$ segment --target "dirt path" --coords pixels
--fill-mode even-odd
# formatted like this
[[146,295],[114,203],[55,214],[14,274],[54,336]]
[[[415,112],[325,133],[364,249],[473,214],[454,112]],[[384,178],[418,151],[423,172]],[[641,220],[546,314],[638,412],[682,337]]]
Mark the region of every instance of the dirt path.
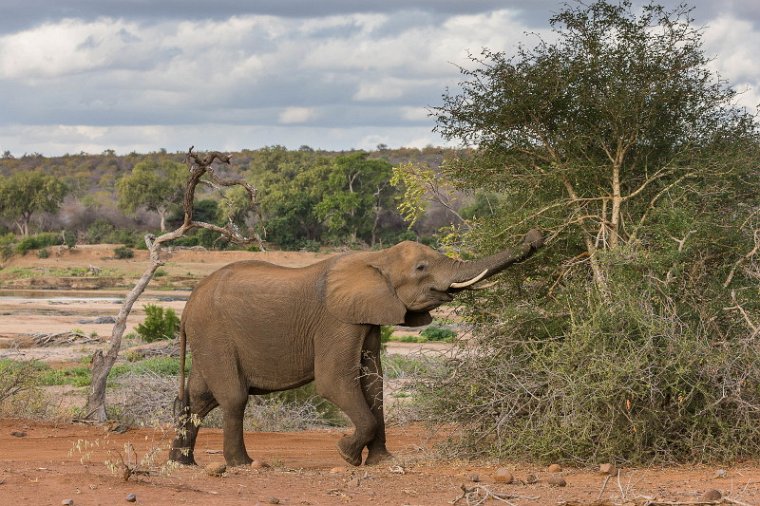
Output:
[[[550,474],[543,469],[525,465],[506,464],[518,480],[525,480],[528,474],[535,474],[539,480],[535,485],[494,483],[495,464],[461,462],[449,463],[434,462],[430,456],[431,442],[424,429],[395,427],[389,430],[389,447],[397,456],[397,462],[375,467],[347,467],[337,454],[334,446],[342,431],[309,431],[297,433],[246,433],[246,443],[252,456],[272,465],[265,469],[233,468],[220,477],[209,477],[202,466],[221,462],[221,430],[203,429],[199,435],[197,455],[199,467],[177,469],[168,474],[158,470],[165,459],[165,452],[160,452],[150,476],[132,477],[127,483],[102,463],[110,458],[106,449],[122,450],[127,442],[135,446],[139,459],[153,447],[167,448],[172,433],[149,429],[132,429],[120,435],[100,427],[66,424],[56,426],[27,420],[0,420],[0,497],[5,505],[60,505],[64,499],[73,499],[75,506],[127,504],[127,494],[135,494],[138,504],[168,505],[173,504],[215,505],[260,504],[323,505],[446,505],[461,495],[461,486],[476,487],[507,495],[511,504],[524,505],[591,504],[599,498],[618,504],[644,497],[694,503],[707,489],[718,489],[727,496],[747,504],[760,504],[760,465],[742,465],[726,468],[724,477],[717,477],[715,467],[687,467],[656,469],[623,469],[619,478],[610,479],[602,491],[605,477],[592,470],[569,469],[560,473],[568,483],[564,488],[547,484]],[[78,441],[84,452],[71,451]],[[99,447],[86,450],[84,441]],[[473,475],[478,475],[480,482],[472,482]]]

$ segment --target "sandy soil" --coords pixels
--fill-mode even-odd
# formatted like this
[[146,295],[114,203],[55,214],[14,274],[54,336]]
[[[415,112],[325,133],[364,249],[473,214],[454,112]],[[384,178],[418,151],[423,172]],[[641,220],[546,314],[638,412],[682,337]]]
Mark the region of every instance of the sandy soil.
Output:
[[[205,505],[270,504],[330,505],[335,504],[446,505],[462,497],[462,485],[471,490],[479,488],[481,496],[469,496],[469,504],[476,504],[487,491],[501,494],[502,501],[492,500],[488,504],[538,505],[577,504],[640,504],[656,499],[674,504],[719,504],[699,500],[707,490],[717,489],[734,504],[760,505],[760,463],[736,464],[719,471],[718,467],[694,466],[622,470],[610,479],[593,469],[566,469],[559,474],[566,480],[566,487],[549,485],[550,474],[545,468],[519,463],[500,463],[517,478],[514,484],[495,483],[496,462],[444,462],[435,459],[434,442],[428,431],[415,425],[389,428],[389,447],[398,458],[384,466],[351,468],[335,452],[335,442],[347,429],[290,433],[246,433],[246,444],[252,456],[271,465],[267,469],[233,468],[220,477],[209,477],[202,466],[223,462],[221,430],[201,429],[196,454],[200,467],[167,470],[164,465],[172,434],[170,429],[131,429],[122,434],[110,432],[107,427],[8,419],[0,419],[0,497],[2,504],[59,505],[68,498],[76,505],[109,505],[126,503],[127,494],[135,494],[137,504],[201,504]],[[54,251],[47,260],[32,254],[9,261],[0,272],[0,355],[20,359],[37,358],[64,365],[89,354],[105,342],[39,348],[29,346],[31,334],[66,332],[75,329],[107,339],[113,325],[87,322],[99,316],[114,316],[126,291],[145,268],[145,252],[137,252],[133,260],[113,260],[112,245]],[[128,323],[128,332],[144,318],[143,303],[152,302],[181,311],[190,288],[201,277],[229,262],[245,258],[257,258],[293,266],[309,264],[328,255],[309,253],[202,252],[182,250],[167,255],[164,276],[156,279],[138,304]],[[150,474],[133,476],[127,481],[112,473],[103,461],[116,460],[126,444],[134,445],[138,460],[153,448],[161,448],[152,464],[143,468]],[[392,343],[390,353],[445,352],[447,346]],[[102,272],[98,275],[65,277],[61,271],[91,267]],[[531,473],[539,479],[535,484],[524,483]],[[83,452],[73,450],[78,441]],[[468,504],[464,497],[456,504]]]
[[[430,457],[431,440],[420,427],[390,428],[389,446],[396,456],[395,462],[373,467],[347,467],[337,454],[334,445],[341,431],[310,431],[295,433],[247,433],[246,443],[253,457],[272,466],[261,470],[249,467],[228,469],[221,477],[208,476],[205,465],[224,462],[221,453],[221,430],[201,429],[197,450],[198,467],[185,467],[168,471],[163,467],[165,452],[159,453],[154,466],[143,467],[150,474],[134,476],[125,482],[120,472],[113,474],[103,461],[117,460],[126,443],[134,445],[138,459],[152,448],[167,448],[171,433],[148,429],[130,430],[122,434],[107,432],[106,428],[77,425],[50,425],[21,420],[0,420],[0,496],[5,504],[60,505],[64,499],[72,499],[75,505],[109,505],[126,503],[127,494],[135,494],[138,504],[192,504],[215,505],[257,504],[342,505],[346,504],[419,505],[446,505],[462,495],[462,486],[501,494],[513,505],[591,504],[598,500],[603,504],[644,504],[645,498],[692,504],[718,504],[698,501],[707,490],[717,489],[733,500],[748,504],[760,504],[760,468],[756,466],[732,466],[717,478],[716,468],[700,467],[653,469],[624,469],[611,480],[592,470],[566,469],[559,473],[549,473],[545,469],[521,464],[506,465],[517,480],[511,484],[497,483],[494,478],[496,466],[484,463],[440,462]],[[548,481],[551,476],[563,476],[566,487],[551,486]],[[522,482],[532,473],[540,481],[529,485]],[[78,442],[81,452],[74,449]],[[458,504],[468,504],[463,498]]]

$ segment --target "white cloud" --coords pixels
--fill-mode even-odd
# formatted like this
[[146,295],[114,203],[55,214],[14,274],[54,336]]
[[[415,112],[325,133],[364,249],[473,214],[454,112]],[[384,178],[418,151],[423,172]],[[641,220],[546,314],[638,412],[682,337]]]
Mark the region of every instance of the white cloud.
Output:
[[316,113],[314,109],[306,107],[288,107],[279,114],[279,123],[284,124],[296,124],[305,123],[315,118]]
[[760,29],[756,24],[727,15],[716,18],[709,23],[704,34],[704,41],[707,55],[716,55],[710,66],[735,89],[741,94],[736,98],[739,104],[754,112],[760,103],[760,66],[756,65],[757,54],[760,49]]
[[[352,13],[311,18],[241,15],[215,20],[188,20],[134,21],[127,18],[61,19],[0,37],[0,150],[47,153],[119,151],[183,150],[206,141],[209,149],[237,149],[277,143],[294,147],[306,144],[327,149],[362,147],[441,144],[427,109],[440,104],[442,92],[462,79],[457,66],[473,67],[466,54],[479,54],[483,47],[511,52],[521,40],[532,46],[515,11],[504,9],[474,14],[448,16],[423,10],[364,14]],[[727,15],[711,20],[705,33],[707,52],[718,56],[714,67],[739,90],[748,90],[739,100],[752,107],[760,100],[760,66],[753,64],[760,41],[756,26]],[[548,28],[539,33],[545,40],[554,39]]]

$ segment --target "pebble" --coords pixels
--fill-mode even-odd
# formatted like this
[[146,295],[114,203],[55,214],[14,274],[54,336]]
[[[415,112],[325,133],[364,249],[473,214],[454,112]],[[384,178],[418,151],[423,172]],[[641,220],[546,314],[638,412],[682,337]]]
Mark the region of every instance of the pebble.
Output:
[[477,483],[481,481],[478,473],[473,473],[469,475],[469,480],[472,482]]
[[539,481],[535,474],[528,474],[525,481],[528,484],[534,484],[538,482]]
[[561,465],[555,463],[548,466],[547,471],[551,473],[557,473],[562,471],[563,469]]
[[565,487],[567,484],[565,479],[561,476],[557,475],[552,475],[554,476],[549,477],[547,481],[547,483],[551,486],[561,487]]
[[727,472],[725,469],[718,469],[715,473],[715,478],[726,478],[728,473]]
[[707,491],[701,496],[701,500],[706,502],[713,501],[717,501],[721,499],[722,499],[722,494],[720,491],[713,489]]
[[74,504],[74,503],[73,499],[65,499],[61,501],[61,505],[64,506],[73,506]]
[[22,438],[27,436],[27,433],[23,431],[14,431],[10,433],[10,435],[15,437]]
[[497,483],[502,483],[509,484],[513,482],[514,478],[512,474],[508,469],[504,468],[500,468],[495,471],[494,477],[494,481]]
[[274,497],[271,497],[267,499],[268,504],[280,504],[280,500],[278,498]]
[[131,493],[126,496],[126,501],[129,502],[136,502],[136,495],[133,493]]
[[604,463],[599,466],[599,472],[602,474],[609,475],[613,475],[617,473],[617,469],[615,465],[612,463]]
[[210,476],[219,477],[223,475],[226,470],[226,465],[221,463],[211,463],[213,464],[208,464],[205,468],[206,473]]

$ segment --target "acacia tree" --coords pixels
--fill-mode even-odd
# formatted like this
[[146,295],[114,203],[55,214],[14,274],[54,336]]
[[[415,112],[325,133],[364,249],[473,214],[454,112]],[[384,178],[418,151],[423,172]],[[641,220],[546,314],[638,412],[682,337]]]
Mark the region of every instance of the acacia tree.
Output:
[[[99,350],[95,352],[92,358],[92,381],[83,418],[101,422],[107,420],[106,405],[106,380],[118,356],[127,319],[136,300],[143,293],[156,271],[163,263],[160,256],[163,245],[182,236],[195,228],[201,228],[221,234],[236,244],[247,244],[255,242],[264,250],[263,241],[254,231],[249,238],[241,234],[238,226],[230,220],[225,227],[195,220],[192,215],[197,184],[204,183],[217,188],[242,187],[246,193],[248,205],[252,208],[256,207],[256,189],[243,180],[231,180],[220,177],[216,174],[214,166],[215,162],[229,164],[229,156],[216,152],[200,155],[193,152],[191,147],[187,156],[187,174],[182,194],[184,215],[182,223],[174,230],[156,237],[150,234],[144,236],[149,252],[150,263],[125,300],[117,316],[110,339],[108,351],[104,354]],[[184,357],[180,357],[180,364],[184,368]]]
[[38,171],[28,172],[23,171],[15,173],[0,182],[0,213],[14,221],[22,236],[29,236],[29,224],[33,215],[40,212],[53,212],[57,211],[68,191],[67,186],[57,178]]
[[138,208],[143,207],[158,214],[160,219],[160,232],[166,232],[166,217],[171,205],[181,203],[184,177],[186,170],[184,165],[170,160],[162,159],[139,162],[134,166],[131,173],[121,178],[117,184],[118,204],[121,209],[134,213]]
[[461,93],[444,95],[444,105],[437,109],[437,129],[448,139],[459,139],[478,148],[475,157],[451,168],[454,175],[466,187],[494,189],[526,199],[525,213],[515,226],[539,218],[557,235],[568,229],[582,238],[585,259],[600,290],[607,292],[605,274],[598,262],[598,250],[611,250],[635,242],[659,200],[673,189],[714,174],[735,174],[747,164],[734,165],[757,135],[752,116],[731,104],[736,93],[719,80],[707,66],[708,61],[701,49],[701,30],[693,26],[689,8],[683,5],[670,12],[651,2],[637,15],[628,0],[617,4],[599,1],[587,6],[568,8],[550,20],[559,40],[551,43],[541,41],[533,48],[521,47],[514,56],[487,50],[472,59],[479,66],[473,70],[464,69]]
[[760,409],[760,341],[760,298],[756,297],[760,274],[760,173],[757,169],[760,141],[756,118],[734,104],[735,92],[711,71],[688,7],[682,5],[670,11],[652,2],[635,11],[628,0],[614,3],[603,0],[566,7],[550,20],[557,38],[518,49],[514,55],[486,50],[473,60],[475,69],[464,69],[460,90],[446,93],[436,111],[438,132],[474,148],[471,153],[449,164],[446,171],[462,189],[496,192],[494,212],[467,233],[471,243],[483,249],[495,249],[505,236],[536,225],[549,232],[548,247],[534,259],[509,273],[513,283],[471,294],[469,319],[479,325],[474,340],[482,350],[463,354],[425,387],[434,418],[463,426],[463,442],[469,451],[588,462],[617,458],[631,461],[723,459],[758,455],[760,431],[755,418]]

